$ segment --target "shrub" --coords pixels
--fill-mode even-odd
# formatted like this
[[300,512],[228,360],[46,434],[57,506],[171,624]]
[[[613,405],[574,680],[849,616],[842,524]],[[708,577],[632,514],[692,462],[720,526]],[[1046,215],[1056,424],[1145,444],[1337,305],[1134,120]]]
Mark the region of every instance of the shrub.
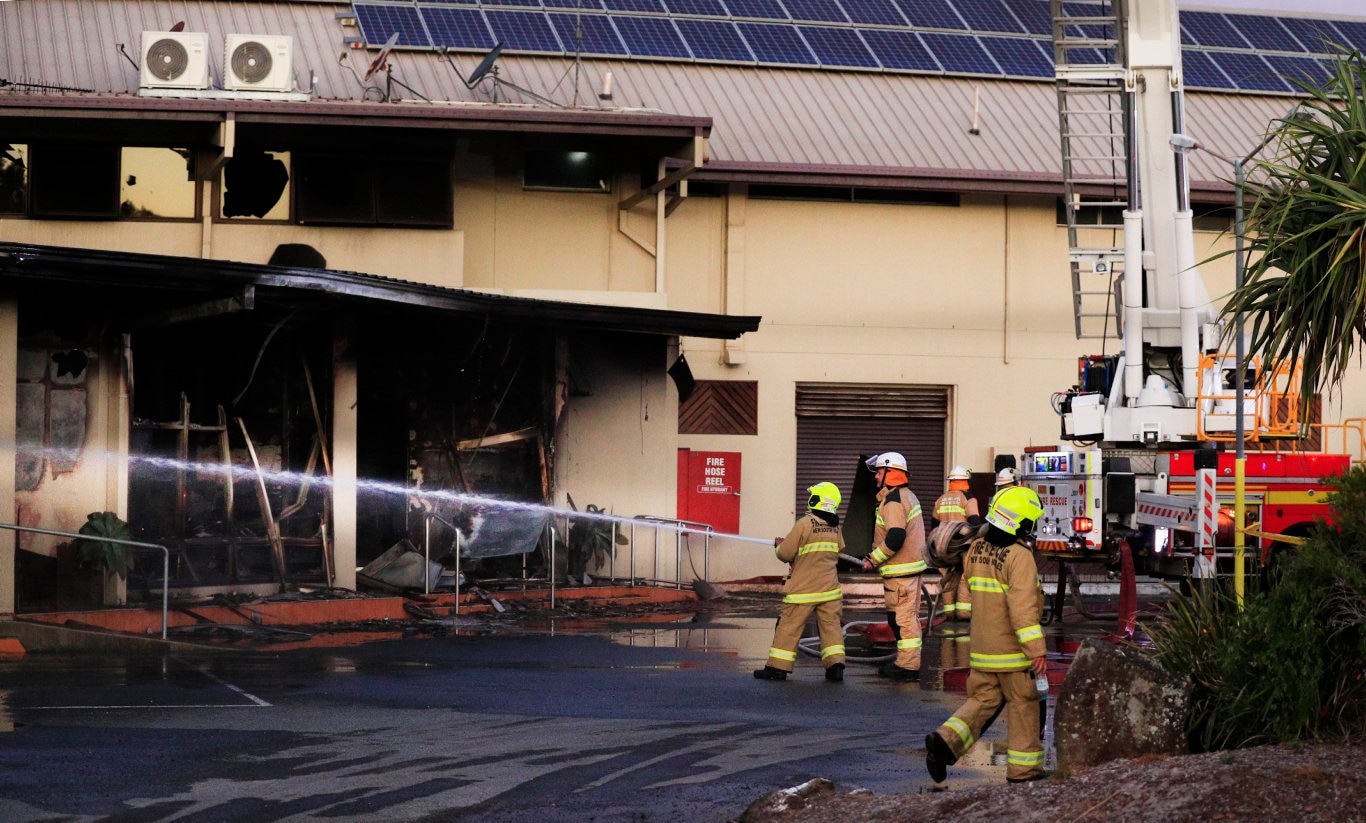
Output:
[[1167,612],[1148,628],[1157,659],[1170,670],[1189,674],[1194,684],[1187,729],[1193,749],[1216,750],[1249,745],[1328,737],[1366,738],[1366,682],[1363,678],[1366,655],[1366,470],[1359,468],[1333,482],[1334,526],[1319,523],[1299,551],[1286,553],[1266,591],[1248,595],[1240,611],[1233,597],[1222,591],[1195,591],[1189,599],[1175,599]]

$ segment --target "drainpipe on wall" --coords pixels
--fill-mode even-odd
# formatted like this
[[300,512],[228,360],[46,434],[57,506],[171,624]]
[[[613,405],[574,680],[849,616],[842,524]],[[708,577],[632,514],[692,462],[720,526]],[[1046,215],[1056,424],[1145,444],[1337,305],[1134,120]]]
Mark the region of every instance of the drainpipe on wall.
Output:
[[[746,252],[746,214],[748,198],[748,189],[746,183],[729,184],[725,200],[725,215],[724,250],[722,262],[722,299],[721,314],[726,315],[744,315],[744,295]],[[746,361],[743,338],[732,340],[724,340],[721,355],[721,364],[731,366],[743,365]]]

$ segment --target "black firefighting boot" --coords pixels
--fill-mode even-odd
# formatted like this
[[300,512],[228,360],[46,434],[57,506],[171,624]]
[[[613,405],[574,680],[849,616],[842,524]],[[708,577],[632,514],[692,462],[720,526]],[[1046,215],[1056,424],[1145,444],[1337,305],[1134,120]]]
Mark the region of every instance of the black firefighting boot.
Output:
[[845,663],[836,663],[825,670],[825,680],[832,682],[842,682],[844,678]]
[[879,667],[877,672],[878,676],[901,682],[918,682],[920,677],[920,671],[908,669],[899,666],[893,662],[888,662]]
[[947,767],[955,763],[957,759],[953,754],[947,743],[936,733],[930,733],[925,737],[926,757],[926,768],[934,783],[943,783],[947,776]]
[[764,680],[781,681],[786,680],[788,673],[780,669],[767,665],[762,669],[754,670],[753,674],[754,678]]

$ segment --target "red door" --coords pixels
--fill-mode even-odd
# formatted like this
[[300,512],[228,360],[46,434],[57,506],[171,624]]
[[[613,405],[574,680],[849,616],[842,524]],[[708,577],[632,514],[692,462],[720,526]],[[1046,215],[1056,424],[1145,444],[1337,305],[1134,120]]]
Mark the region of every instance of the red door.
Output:
[[720,534],[739,534],[741,455],[735,452],[706,452],[678,449],[678,519],[709,524]]

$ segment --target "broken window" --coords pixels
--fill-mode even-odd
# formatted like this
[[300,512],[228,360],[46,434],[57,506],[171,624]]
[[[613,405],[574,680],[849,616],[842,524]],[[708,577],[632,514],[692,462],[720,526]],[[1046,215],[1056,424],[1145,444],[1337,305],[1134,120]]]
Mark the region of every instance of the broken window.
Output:
[[116,146],[69,144],[34,144],[30,150],[31,216],[39,218],[115,218],[119,216],[120,181],[119,176],[120,148]]
[[257,150],[243,150],[225,164],[222,180],[221,216],[225,218],[249,217],[270,220],[289,220],[290,153],[286,152],[272,152]]
[[21,215],[26,214],[28,198],[28,146],[23,144],[0,143],[0,214]]
[[191,152],[185,148],[123,147],[121,159],[120,215],[125,218],[194,218],[196,211],[196,185]]
[[301,224],[452,228],[453,224],[453,203],[449,157],[384,155],[371,152],[334,153],[310,152],[295,155],[296,219]]
[[528,150],[524,159],[524,188],[535,190],[549,190],[595,192],[607,192],[611,191],[612,168],[609,156],[601,152],[549,150]]

